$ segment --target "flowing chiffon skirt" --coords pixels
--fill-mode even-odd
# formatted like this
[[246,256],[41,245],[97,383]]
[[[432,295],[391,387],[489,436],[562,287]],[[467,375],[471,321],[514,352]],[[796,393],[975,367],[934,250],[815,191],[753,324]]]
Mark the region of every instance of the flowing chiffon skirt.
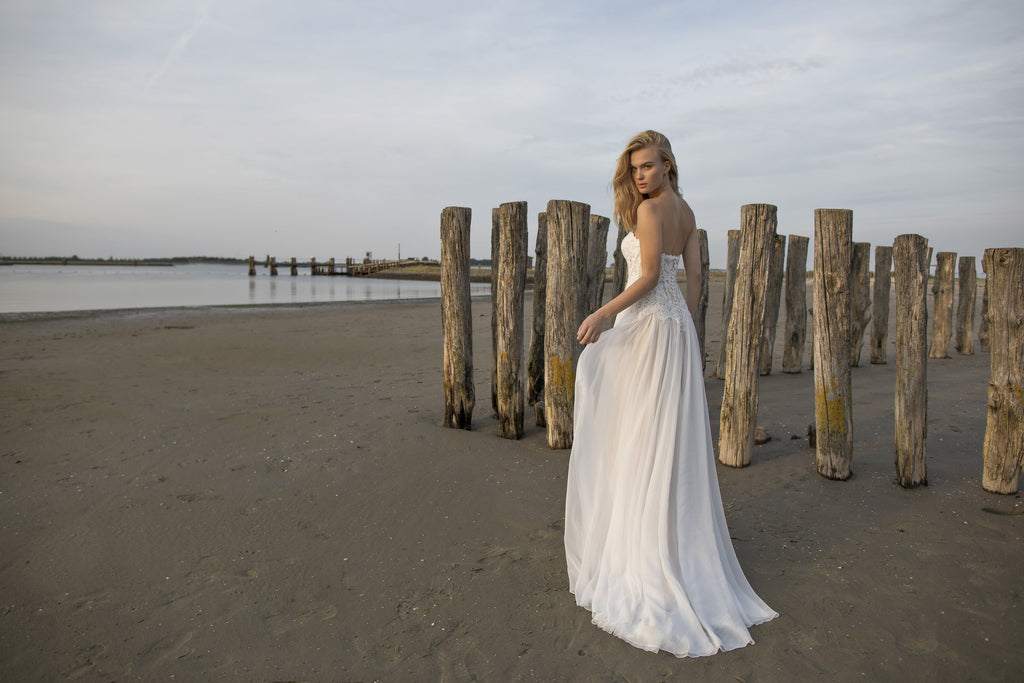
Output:
[[753,643],[748,627],[779,616],[752,590],[737,561],[724,515],[717,477],[697,335],[684,302],[680,314],[663,315],[666,306],[649,306],[638,315],[635,306],[621,313],[614,327],[585,349],[579,360],[575,389],[574,440],[568,475],[565,530],[565,546],[570,589],[579,604],[592,612],[594,624],[639,648],[652,651],[666,650],[679,657],[708,655]]

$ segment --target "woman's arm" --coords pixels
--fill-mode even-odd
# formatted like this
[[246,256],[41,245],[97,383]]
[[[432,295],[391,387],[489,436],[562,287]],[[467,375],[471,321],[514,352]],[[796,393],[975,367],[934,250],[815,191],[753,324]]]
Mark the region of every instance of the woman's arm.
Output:
[[627,308],[653,289],[656,285],[660,276],[661,254],[662,247],[660,217],[652,202],[644,200],[638,208],[636,233],[640,246],[642,272],[639,278],[617,296],[585,319],[578,330],[577,338],[583,345],[597,341],[609,319]]
[[686,276],[686,290],[685,297],[688,309],[692,314],[696,314],[701,289],[702,267],[700,256],[699,237],[696,229],[693,229],[687,239],[683,252],[683,263]]

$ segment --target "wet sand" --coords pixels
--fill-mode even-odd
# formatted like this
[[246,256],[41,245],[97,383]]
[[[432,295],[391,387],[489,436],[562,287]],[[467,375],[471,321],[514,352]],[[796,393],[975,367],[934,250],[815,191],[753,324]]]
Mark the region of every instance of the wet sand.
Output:
[[[568,451],[551,451],[533,422],[520,442],[499,439],[489,399],[489,301],[473,301],[477,404],[472,431],[442,429],[440,304],[429,302],[115,312],[0,323],[0,371],[4,419],[0,449],[0,680],[404,681],[421,680],[1004,681],[1024,676],[1024,515],[1021,497],[984,493],[980,485],[989,356],[985,353],[929,362],[928,486],[908,491],[895,485],[892,449],[894,366],[867,365],[853,369],[855,475],[845,483],[819,477],[804,433],[813,419],[813,373],[785,376],[777,359],[774,374],[761,379],[759,423],[773,434],[746,469],[718,468],[729,525],[741,564],[754,588],[782,616],[752,630],[756,645],[707,658],[682,659],[637,650],[595,628],[567,591],[561,533]],[[707,388],[715,436],[723,383],[710,376],[719,347],[721,283],[712,283]],[[782,324],[774,355],[782,357]]]

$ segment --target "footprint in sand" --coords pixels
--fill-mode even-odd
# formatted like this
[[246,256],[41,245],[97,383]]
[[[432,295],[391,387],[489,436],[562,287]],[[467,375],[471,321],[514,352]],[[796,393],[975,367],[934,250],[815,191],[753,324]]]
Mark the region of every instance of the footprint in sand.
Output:
[[339,610],[333,605],[323,605],[309,610],[297,616],[273,615],[265,619],[265,623],[269,631],[275,635],[281,635],[310,623],[326,621],[337,616]]

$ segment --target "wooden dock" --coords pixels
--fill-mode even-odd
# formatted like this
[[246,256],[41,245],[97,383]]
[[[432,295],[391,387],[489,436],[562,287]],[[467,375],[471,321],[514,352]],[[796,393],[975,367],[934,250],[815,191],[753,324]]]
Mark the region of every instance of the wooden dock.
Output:
[[[436,261],[425,261],[414,259],[393,260],[385,259],[364,259],[359,262],[351,258],[346,258],[344,264],[339,264],[332,258],[324,262],[319,262],[315,259],[311,259],[308,263],[303,264],[297,263],[296,258],[291,258],[289,266],[292,275],[297,275],[298,267],[308,267],[312,276],[337,276],[366,277],[386,270],[428,264],[437,264]],[[269,256],[263,266],[271,268],[271,275],[277,275],[277,259]],[[249,275],[255,275],[256,262],[254,257],[249,257]]]

